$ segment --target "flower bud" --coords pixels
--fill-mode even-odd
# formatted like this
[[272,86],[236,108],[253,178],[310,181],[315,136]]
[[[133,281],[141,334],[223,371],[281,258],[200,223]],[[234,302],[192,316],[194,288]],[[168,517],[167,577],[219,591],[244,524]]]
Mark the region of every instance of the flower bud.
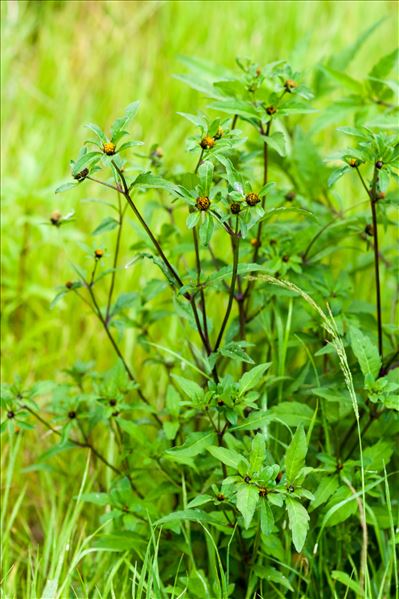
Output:
[[84,168],[83,170],[74,175],[74,179],[78,181],[82,181],[88,176],[89,172],[88,168]]
[[240,203],[236,202],[231,204],[230,209],[232,214],[239,214],[241,209],[241,207]]
[[250,240],[250,242],[251,246],[255,248],[260,247],[261,243],[257,238],[254,238]]
[[73,287],[73,283],[72,281],[68,281],[65,283],[65,287],[68,289],[71,289]]
[[58,226],[60,225],[60,221],[62,217],[61,213],[59,211],[55,211],[51,214],[50,219],[51,225]]
[[274,115],[277,111],[276,107],[275,107],[271,105],[266,108],[266,113],[269,115]]
[[105,142],[103,145],[103,152],[107,155],[114,155],[116,152],[116,145],[112,142]]
[[376,169],[380,170],[383,166],[383,164],[382,160],[378,160],[375,164]]
[[208,135],[201,140],[200,145],[202,149],[210,149],[215,146],[215,142],[214,138]]
[[285,200],[291,202],[295,199],[296,196],[296,192],[294,191],[290,191],[285,194]]
[[259,203],[260,201],[260,200],[259,196],[255,193],[251,192],[252,193],[247,194],[245,199],[246,199],[247,204],[252,207]]
[[96,259],[100,259],[102,258],[104,254],[104,250],[100,249],[96,249],[94,253],[94,255]]
[[284,89],[285,87],[286,92],[291,93],[298,85],[295,81],[291,79],[287,79],[284,84]]
[[213,138],[215,140],[219,140],[224,134],[223,128],[219,127]]
[[198,197],[196,201],[196,205],[197,209],[201,211],[205,211],[209,209],[211,203],[208,197],[204,196],[205,197]]

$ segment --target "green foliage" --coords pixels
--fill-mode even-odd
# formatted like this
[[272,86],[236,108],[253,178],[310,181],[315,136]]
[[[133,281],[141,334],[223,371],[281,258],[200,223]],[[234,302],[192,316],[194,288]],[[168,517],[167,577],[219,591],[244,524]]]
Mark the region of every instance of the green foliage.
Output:
[[[165,161],[161,149],[130,138],[141,122],[136,100],[105,130],[93,123],[86,125],[90,136],[71,163],[71,180],[55,188],[56,194],[77,188],[101,191],[104,212],[91,209],[89,247],[77,237],[83,256],[79,266],[72,265],[73,279],[60,286],[51,304],[54,314],[70,301],[84,322],[97,322],[90,362],[75,361],[78,350],[71,346],[64,373],[49,383],[16,379],[2,390],[2,432],[13,452],[29,435],[50,438],[30,472],[48,472],[48,479],[87,452],[87,462],[82,486],[71,503],[60,543],[70,544],[72,527],[86,505],[102,530],[80,546],[71,560],[74,567],[89,553],[122,554],[111,569],[134,581],[133,597],[212,597],[293,596],[320,597],[320,589],[328,588],[335,597],[343,589],[371,599],[397,589],[394,519],[397,503],[388,493],[397,471],[398,395],[398,325],[389,321],[389,297],[380,298],[381,290],[389,295],[395,276],[395,249],[389,240],[397,217],[398,143],[395,126],[397,87],[391,79],[398,53],[390,51],[360,80],[347,73],[347,66],[375,27],[371,28],[344,52],[300,73],[283,59],[264,65],[243,57],[227,69],[198,59],[182,58],[187,73],[177,78],[207,97],[208,107],[198,114],[178,113],[185,121],[190,162],[171,152]],[[36,596],[62,596],[61,569],[66,568],[63,555]],[[351,204],[343,210],[340,193],[342,177],[353,173]],[[363,276],[376,293],[375,306],[356,287]],[[97,350],[106,346],[107,368],[98,365]],[[348,239],[357,252],[355,261],[346,259]],[[329,150],[320,143],[320,132],[328,130]],[[341,148],[346,135],[353,141],[350,148]],[[6,474],[7,504],[12,477]],[[378,230],[387,234],[378,248]],[[385,285],[381,284],[379,268],[384,268]],[[158,119],[161,136],[167,125]],[[317,109],[325,97],[329,105]]]

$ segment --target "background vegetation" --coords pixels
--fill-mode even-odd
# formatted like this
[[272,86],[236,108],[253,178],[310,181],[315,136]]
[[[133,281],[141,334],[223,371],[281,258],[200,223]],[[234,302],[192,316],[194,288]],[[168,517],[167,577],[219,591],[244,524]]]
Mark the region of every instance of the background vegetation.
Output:
[[[106,212],[96,205],[85,202],[93,191],[88,185],[69,195],[54,196],[54,188],[69,176],[69,159],[76,155],[85,137],[81,123],[96,122],[107,128],[128,103],[136,99],[141,101],[140,114],[134,125],[134,138],[144,139],[148,150],[154,142],[163,146],[166,167],[178,162],[193,170],[193,156],[186,153],[184,140],[191,127],[176,111],[195,113],[207,101],[172,76],[183,71],[178,55],[201,57],[231,68],[236,56],[248,56],[262,64],[286,57],[297,70],[306,71],[352,44],[361,33],[380,19],[384,19],[350,65],[350,75],[362,79],[379,58],[394,47],[397,6],[395,2],[50,2],[2,2],[2,113],[3,343],[3,380],[12,381],[16,375],[27,384],[43,379],[62,380],[64,371],[77,360],[94,361],[98,370],[111,367],[115,359],[106,343],[97,341],[97,324],[75,300],[63,301],[52,310],[48,309],[56,287],[70,278],[70,263],[83,261],[81,245]],[[44,429],[38,442],[37,432],[25,432],[23,442],[3,443],[4,551],[7,566],[2,597],[52,597],[51,580],[62,580],[63,596],[110,596],[115,585],[117,597],[127,596],[128,588],[117,587],[120,574],[132,568],[125,554],[89,553],[80,561],[99,522],[97,509],[73,501],[90,469],[78,451],[32,470],[28,469],[50,444]],[[139,379],[148,397],[156,391],[158,365],[147,362],[145,350],[137,343],[134,329],[128,329],[123,346],[132,363],[141,365]],[[339,146],[334,128],[348,124],[344,116],[314,136],[327,156]],[[360,299],[374,303],[374,292],[367,270],[357,275],[356,292]],[[358,183],[349,177],[339,183],[341,208],[348,208],[358,190]],[[396,290],[392,278],[385,277],[383,299],[385,312],[394,315]],[[48,224],[52,211],[75,212],[75,224],[56,229]],[[152,332],[152,339],[175,347],[174,330],[157,325]],[[148,273],[148,265],[135,268],[127,282],[130,289],[140,288]],[[128,258],[132,237],[126,233],[122,240],[122,254]],[[70,580],[81,580],[80,594],[75,595]],[[335,262],[352,259],[350,253],[337,255]],[[112,457],[112,446],[106,448]]]

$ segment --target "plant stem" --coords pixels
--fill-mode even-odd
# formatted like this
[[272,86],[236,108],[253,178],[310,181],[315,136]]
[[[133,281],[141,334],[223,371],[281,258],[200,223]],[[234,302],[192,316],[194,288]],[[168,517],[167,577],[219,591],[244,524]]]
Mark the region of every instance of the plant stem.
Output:
[[374,170],[371,190],[369,190],[362,176],[358,167],[355,167],[361,182],[370,200],[372,219],[374,242],[373,246],[374,250],[374,262],[375,274],[376,296],[377,323],[378,333],[378,348],[381,359],[383,359],[383,341],[382,318],[381,295],[380,281],[379,260],[378,224],[377,222],[376,205],[377,199],[376,194],[376,190],[378,178],[378,170],[374,166]]
[[[122,182],[123,188],[123,194],[125,198],[155,247],[159,255],[170,273],[177,283],[179,288],[183,287],[183,283],[180,277],[168,260],[163,251],[158,241],[155,237],[139,211],[135,205],[130,195],[126,180],[122,172],[113,160],[112,164],[116,170]],[[197,329],[205,349],[208,355],[211,353],[211,349],[203,332],[198,313],[194,298],[191,293],[185,292],[183,295],[190,303],[193,313]]]
[[116,270],[119,256],[120,248],[120,244],[123,224],[124,214],[126,210],[122,209],[120,195],[118,192],[118,211],[119,215],[117,236],[113,264],[113,271],[111,274],[111,282],[109,290],[108,297],[106,312],[105,320],[108,325],[110,318],[110,311],[113,293],[115,284],[116,276]]
[[220,346],[221,341],[230,316],[231,311],[234,298],[235,287],[236,283],[239,258],[239,248],[238,225],[238,216],[236,219],[236,225],[234,237],[232,238],[233,248],[233,266],[231,283],[230,287],[229,298],[227,307],[226,311],[219,334],[214,348],[214,352],[217,352]]
[[203,328],[204,334],[207,344],[210,348],[208,327],[206,310],[205,295],[203,287],[201,285],[201,265],[199,248],[198,237],[196,227],[192,227],[195,252],[196,259],[197,281],[197,287],[199,288],[203,318]]
[[[114,465],[107,460],[91,443],[86,440],[83,443],[75,440],[68,437],[68,441],[74,445],[81,448],[87,448],[91,450],[95,456],[114,472],[121,476],[127,476],[132,489],[142,498],[144,497],[140,492],[135,486],[133,482],[129,473],[124,472]],[[33,409],[26,405],[22,405],[23,409],[25,409],[31,414],[47,428],[57,435],[63,437],[60,431],[56,429],[36,412]]]

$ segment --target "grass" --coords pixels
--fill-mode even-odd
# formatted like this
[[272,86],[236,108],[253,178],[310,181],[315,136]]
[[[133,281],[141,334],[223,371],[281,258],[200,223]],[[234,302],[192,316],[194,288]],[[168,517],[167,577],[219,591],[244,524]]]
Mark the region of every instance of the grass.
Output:
[[[58,183],[69,176],[67,163],[77,152],[85,135],[80,124],[92,121],[105,126],[133,99],[143,102],[135,126],[135,137],[145,140],[146,148],[157,142],[164,148],[166,163],[173,164],[176,156],[188,166],[190,159],[182,141],[190,128],[176,111],[195,112],[202,105],[199,96],[172,76],[183,70],[178,55],[196,56],[230,66],[237,55],[249,56],[263,63],[287,57],[300,69],[309,68],[329,55],[344,49],[379,18],[386,18],[351,65],[350,75],[363,77],[383,52],[384,41],[395,39],[396,2],[348,2],[326,1],[302,2],[146,2],[2,2],[2,108],[3,348],[3,381],[19,376],[28,383],[43,379],[62,379],[62,371],[78,359],[95,361],[98,369],[109,367],[115,360],[106,343],[92,344],[97,325],[72,302],[64,302],[50,312],[49,307],[55,288],[70,277],[71,262],[78,262],[87,236],[102,216],[102,210],[86,201],[89,187],[72,195],[55,197],[53,192]],[[2,499],[3,575],[1,596],[5,598],[124,597],[157,598],[163,577],[156,571],[158,538],[150,538],[141,566],[132,562],[129,553],[108,553],[92,547],[99,524],[97,511],[79,500],[79,494],[90,491],[95,471],[77,450],[69,461],[59,456],[48,466],[37,460],[50,439],[43,430],[38,444],[36,432],[25,432],[23,445],[18,435],[2,446]],[[386,546],[378,534],[388,578],[397,567],[394,543],[396,515],[389,511],[391,540]],[[277,315],[279,374],[283,377],[290,324]],[[59,231],[47,225],[49,214],[54,210],[75,211],[78,227],[64,227]],[[144,350],[136,350],[134,332],[127,332],[124,349],[134,366],[143,362]],[[366,272],[355,283],[360,297],[374,301]],[[335,136],[328,128],[317,135],[327,154],[334,148]],[[139,375],[152,393],[155,368],[147,364]],[[344,207],[355,186],[348,181],[339,186],[339,199]],[[139,265],[130,279],[130,289],[140,286],[146,270]],[[217,575],[218,553],[206,528],[204,532]],[[109,457],[115,450],[112,437],[101,440]],[[128,258],[131,241],[124,234],[121,253]],[[386,289],[384,309],[390,311],[389,295],[395,296],[394,289]],[[159,330],[154,342],[167,345],[166,335]],[[390,506],[388,477],[382,483]],[[167,334],[173,345],[173,326]],[[331,581],[331,597],[337,591]],[[227,583],[220,572],[220,585]],[[102,532],[110,527],[104,521]]]

